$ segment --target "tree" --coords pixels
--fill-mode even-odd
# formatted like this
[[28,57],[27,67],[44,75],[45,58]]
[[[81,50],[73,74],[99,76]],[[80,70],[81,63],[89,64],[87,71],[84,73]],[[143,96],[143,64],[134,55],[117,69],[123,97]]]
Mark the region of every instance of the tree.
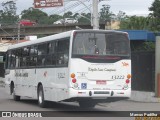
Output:
[[62,16],[55,14],[51,15],[49,17],[49,23],[51,23],[51,24],[56,21],[63,18]]
[[160,30],[160,19],[159,21],[160,17],[160,0],[155,0],[152,4],[150,8],[148,9],[153,12],[149,15],[153,18],[152,19],[153,24],[151,25],[153,25],[155,29],[153,30],[158,31]]
[[17,11],[16,4],[14,1],[6,1],[8,2],[3,2],[2,4],[4,12],[13,16],[17,15],[16,14],[16,9]]
[[121,11],[120,10],[116,16],[116,18],[118,21],[122,21],[126,19],[126,17],[127,17],[125,12]]
[[16,14],[16,9],[17,11],[16,4],[14,1],[6,1],[8,2],[3,2],[2,4],[3,10],[0,11],[0,17],[1,15],[0,20],[0,22],[3,24],[7,25],[8,24],[12,24],[17,22],[18,18],[18,16]]
[[[137,16],[133,16],[129,17],[128,16],[124,19],[126,20],[121,21],[120,28],[120,29],[135,30],[153,30],[154,28],[152,27],[153,21],[154,21],[152,17],[148,16],[148,17]],[[136,44],[132,43],[131,46],[132,51],[151,51],[155,50],[155,46],[154,42],[144,42],[142,43]]]
[[99,12],[100,16],[100,23],[102,22],[105,23],[103,22],[107,23],[105,22],[110,22],[114,15],[115,16],[115,14],[113,14],[110,10],[110,6],[108,5],[102,5],[102,8],[100,10],[100,14]]
[[82,13],[79,15],[80,14],[77,15],[78,19],[78,23],[83,24],[83,23],[87,24],[91,24],[91,13]]
[[66,12],[68,13],[64,13],[63,18],[73,18],[72,14],[73,15],[74,14],[70,11]]
[[151,28],[150,29],[151,22],[151,18],[149,17],[138,16],[134,16],[128,17],[128,16],[124,19],[126,20],[121,21],[120,28],[121,29],[137,30],[147,30],[145,29],[150,30]]
[[77,19],[78,17],[79,19],[79,13],[75,13],[73,16],[73,18]]
[[152,13],[151,15],[155,17],[160,18],[160,1],[159,0],[155,0],[152,4],[150,8],[148,9],[153,12]]
[[35,9],[31,7],[27,10],[23,10],[21,14],[22,15],[22,19],[27,19],[31,20],[36,21],[40,24],[48,24],[49,18],[47,14],[47,13],[44,12],[38,9]]
[[135,46],[132,44],[131,47],[132,51],[154,51],[155,49],[155,42],[150,42],[147,41],[140,43]]

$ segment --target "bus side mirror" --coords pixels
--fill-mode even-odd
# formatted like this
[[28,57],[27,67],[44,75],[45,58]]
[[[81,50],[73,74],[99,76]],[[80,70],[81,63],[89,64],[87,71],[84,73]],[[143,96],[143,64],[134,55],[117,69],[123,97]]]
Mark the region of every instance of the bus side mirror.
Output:
[[10,70],[8,69],[5,70],[5,75],[10,74]]

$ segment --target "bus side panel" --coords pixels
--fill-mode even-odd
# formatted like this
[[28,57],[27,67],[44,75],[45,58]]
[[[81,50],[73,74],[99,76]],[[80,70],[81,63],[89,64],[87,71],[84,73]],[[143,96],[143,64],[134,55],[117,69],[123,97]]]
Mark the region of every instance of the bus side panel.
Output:
[[54,101],[60,101],[68,98],[68,91],[67,93],[68,87],[68,68],[47,68],[43,69],[37,69],[37,84],[40,83],[42,83],[43,87],[45,100]]
[[57,98],[56,101],[60,101],[68,98],[68,84],[69,86],[68,82],[68,78],[69,74],[68,70],[69,72],[68,68],[57,68],[56,73],[56,94]]
[[52,85],[54,85],[55,81],[54,77],[55,75],[55,70],[53,69],[41,68],[37,68],[36,71],[36,80],[35,84],[36,84],[38,90],[38,85],[39,83],[42,84],[44,93],[45,100],[51,100],[52,98],[53,95],[54,97],[54,93],[51,93]]
[[36,79],[36,73],[35,69],[23,69],[22,71],[23,77],[22,84],[23,84],[25,88],[24,87],[25,91],[25,96],[36,98],[37,98],[37,91],[35,86],[37,85],[35,85],[36,81],[35,83]]

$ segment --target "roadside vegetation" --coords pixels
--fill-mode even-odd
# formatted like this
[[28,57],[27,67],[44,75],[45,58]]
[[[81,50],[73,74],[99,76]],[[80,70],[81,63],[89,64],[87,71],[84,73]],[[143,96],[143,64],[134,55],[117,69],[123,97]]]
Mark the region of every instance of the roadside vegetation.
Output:
[[[1,26],[4,26],[16,24],[20,19],[25,19],[36,21],[39,25],[45,24],[49,25],[60,19],[67,18],[73,18],[79,21],[78,22],[78,23],[83,24],[90,23],[91,17],[91,13],[73,13],[70,11],[67,12],[62,15],[56,14],[52,14],[48,15],[48,14],[39,9],[29,8],[27,10],[23,10],[21,13],[21,18],[17,14],[17,9],[16,4],[13,0],[5,2],[2,3],[2,7],[0,11],[0,22]],[[105,23],[105,24],[109,22],[109,23],[113,20],[121,21],[120,22],[119,30],[146,30],[155,32],[155,34],[160,31],[160,19],[159,21],[160,15],[160,1],[158,0],[154,0],[154,1],[150,7],[149,6],[149,11],[151,11],[151,13],[147,16],[135,16],[137,15],[132,16],[128,16],[125,12],[121,11],[120,10],[118,14],[114,14],[110,9],[111,6],[107,5],[102,5],[102,9],[101,7],[99,14],[100,18],[100,23]],[[155,50],[154,43],[149,42],[145,42],[142,47],[138,48],[135,49],[138,50]]]

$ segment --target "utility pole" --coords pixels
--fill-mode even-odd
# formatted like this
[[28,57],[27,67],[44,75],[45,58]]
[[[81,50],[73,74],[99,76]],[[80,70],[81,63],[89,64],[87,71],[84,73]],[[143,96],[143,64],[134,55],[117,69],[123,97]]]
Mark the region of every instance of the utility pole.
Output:
[[17,43],[19,43],[20,39],[20,20],[18,23],[18,34],[17,39]]
[[98,6],[99,0],[93,0],[93,5],[92,3],[93,7],[93,17],[92,15],[93,19],[93,29],[99,29],[99,19],[98,10]]
[[21,32],[20,34],[21,30],[20,31],[21,27],[20,23],[21,17],[21,13],[19,16],[18,24],[17,29],[18,27],[17,36],[17,42],[18,44],[20,40],[20,36]]

